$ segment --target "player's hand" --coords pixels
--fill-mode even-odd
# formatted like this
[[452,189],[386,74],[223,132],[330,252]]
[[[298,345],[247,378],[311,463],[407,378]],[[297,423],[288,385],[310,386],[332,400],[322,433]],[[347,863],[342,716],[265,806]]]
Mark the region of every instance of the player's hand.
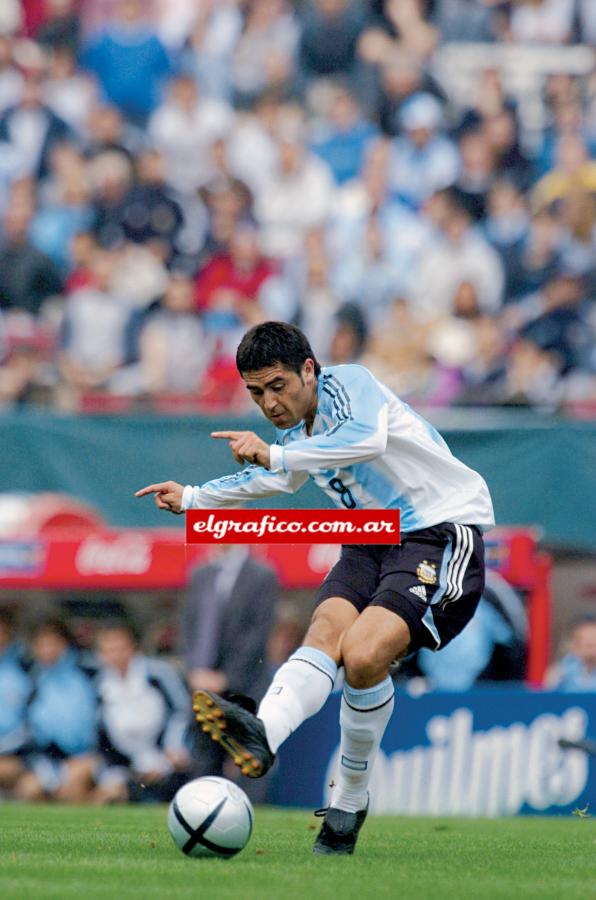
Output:
[[223,439],[228,440],[230,448],[237,462],[241,464],[247,462],[269,468],[270,464],[270,446],[257,436],[254,432],[248,431],[219,431],[210,433],[212,438],[219,439]]
[[155,502],[158,508],[166,510],[176,514],[180,514],[184,511],[181,508],[182,496],[184,488],[183,486],[173,481],[159,483],[150,485],[141,489],[135,493],[134,497],[142,497],[151,494],[155,494]]

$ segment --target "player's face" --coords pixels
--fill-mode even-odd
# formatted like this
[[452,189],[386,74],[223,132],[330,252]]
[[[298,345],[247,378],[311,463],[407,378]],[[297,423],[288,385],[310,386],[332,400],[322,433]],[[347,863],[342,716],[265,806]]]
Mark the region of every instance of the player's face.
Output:
[[267,418],[279,429],[289,429],[305,419],[310,424],[315,417],[317,402],[317,381],[314,371],[314,361],[308,358],[303,365],[300,374],[287,368],[280,363],[257,371],[242,373],[242,376],[253,399]]

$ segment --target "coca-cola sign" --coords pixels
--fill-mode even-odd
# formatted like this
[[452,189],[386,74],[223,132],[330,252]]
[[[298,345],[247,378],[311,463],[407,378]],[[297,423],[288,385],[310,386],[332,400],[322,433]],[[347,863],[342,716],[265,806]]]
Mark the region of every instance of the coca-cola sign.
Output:
[[75,565],[78,572],[83,575],[113,575],[117,574],[136,575],[144,574],[150,569],[152,560],[152,542],[142,535],[131,532],[114,537],[91,535],[82,541],[77,551],[75,559]]

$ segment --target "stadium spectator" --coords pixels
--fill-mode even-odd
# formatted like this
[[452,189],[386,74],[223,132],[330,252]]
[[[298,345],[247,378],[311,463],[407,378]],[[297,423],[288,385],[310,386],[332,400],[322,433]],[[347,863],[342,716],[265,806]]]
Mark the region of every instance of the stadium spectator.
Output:
[[22,754],[27,742],[28,733],[26,725],[26,706],[32,690],[32,686],[23,657],[23,646],[16,633],[14,616],[6,607],[0,610],[0,791],[13,788],[17,780],[24,772]]
[[[372,7],[368,23],[373,31],[379,29],[386,37],[386,42],[382,52],[387,57],[409,54],[422,61],[430,55],[435,47],[438,39],[438,33],[428,19],[431,4],[426,0],[374,0],[368,5]],[[370,35],[370,31],[364,33],[360,46]]]
[[97,689],[99,700],[99,767],[95,774],[96,786],[92,798],[95,803],[101,804],[131,800],[169,801],[177,790],[188,778],[190,758],[185,742],[190,713],[189,696],[183,681],[174,668],[164,661],[148,657],[141,652],[138,635],[127,621],[114,621],[102,626],[97,638],[97,646],[100,663],[97,679]]
[[298,316],[300,327],[308,331],[313,337],[312,345],[316,354],[327,360],[336,313],[341,305],[341,299],[332,283],[331,262],[328,250],[325,244],[323,231],[314,229],[305,235],[303,251],[294,263],[290,262],[286,268],[287,275],[299,299]]
[[566,692],[596,692],[596,619],[592,616],[584,615],[576,620],[571,626],[567,642],[567,649],[562,657],[549,672],[547,680],[548,685],[554,689]]
[[182,64],[184,71],[192,76],[206,96],[228,101],[232,94],[231,74],[233,52],[242,28],[242,12],[236,0],[202,0],[196,13],[194,24],[183,49]]
[[255,202],[255,216],[262,230],[262,239],[265,252],[272,257],[288,258],[299,254],[306,231],[325,225],[329,215],[334,192],[334,183],[328,166],[305,148],[302,123],[290,120],[280,123],[278,133],[278,158],[276,170],[270,183],[264,187]]
[[494,40],[495,36],[494,10],[496,5],[492,0],[438,0],[434,5],[432,20],[439,31],[444,42],[490,42]]
[[532,193],[532,198],[535,208],[539,210],[567,197],[575,195],[594,195],[596,191],[596,161],[590,160],[587,147],[581,136],[576,134],[569,134],[560,140],[557,149],[556,167],[545,175],[535,186]]
[[127,117],[142,126],[159,101],[159,96],[164,80],[170,75],[172,68],[167,52],[158,38],[140,0],[118,0],[115,18],[86,47],[83,56],[83,63],[86,68],[95,73],[100,83],[107,101],[118,106]]
[[418,256],[429,239],[429,229],[421,218],[392,196],[388,182],[390,145],[388,141],[382,140],[373,144],[368,150],[363,168],[358,178],[347,183],[337,191],[328,233],[333,265],[332,279],[334,287],[342,299],[360,305],[368,321],[373,325],[378,324],[387,312],[397,291],[405,289],[416,276]]
[[110,379],[127,359],[127,330],[131,317],[131,310],[124,299],[113,294],[111,286],[116,258],[113,252],[97,248],[90,261],[90,282],[88,286],[79,288],[68,297],[65,303],[59,343],[58,368],[63,380],[65,403],[69,397],[76,398],[79,392],[108,387]]
[[510,179],[522,189],[526,191],[534,178],[534,166],[521,147],[516,118],[514,111],[504,106],[501,110],[485,117],[483,130],[491,150],[494,156],[496,172],[500,177]]
[[44,19],[35,32],[35,38],[37,42],[55,51],[66,49],[74,56],[78,52],[80,39],[80,20],[76,7],[75,0],[44,0]]
[[138,156],[136,171],[136,180],[122,201],[121,221],[125,238],[130,241],[140,244],[150,244],[159,249],[159,255],[164,260],[168,260],[176,246],[177,237],[183,222],[182,209],[173,197],[165,181],[163,158],[159,152],[149,148]]
[[402,107],[410,97],[421,93],[434,95],[441,102],[445,102],[446,98],[438,83],[416,57],[411,54],[401,53],[390,55],[388,59],[382,59],[378,74],[378,96],[373,107],[378,109],[378,117],[382,129],[387,135],[396,136],[400,130],[400,114]]
[[512,182],[502,178],[495,183],[487,198],[486,218],[483,223],[483,230],[487,239],[500,255],[505,271],[505,300],[511,296],[511,284],[514,266],[510,264],[512,259],[519,257],[523,243],[527,237],[530,221],[528,209],[522,193]]
[[563,271],[544,285],[542,289],[522,299],[516,304],[508,306],[505,312],[505,322],[509,328],[514,327],[520,334],[554,355],[561,370],[566,372],[571,368],[582,364],[582,357],[588,358],[592,352],[593,328],[590,324],[589,315],[590,304],[586,302],[586,285],[584,280],[573,273]]
[[427,349],[428,329],[413,313],[410,305],[406,298],[398,294],[393,299],[387,312],[373,328],[368,345],[368,353],[363,361],[365,365],[370,366],[376,377],[382,378],[396,393],[407,399],[424,395],[433,374],[433,362]]
[[510,301],[538,290],[562,270],[562,237],[559,223],[555,215],[545,211],[533,216],[525,235],[509,248],[508,256],[505,262],[507,274],[506,297]]
[[154,111],[148,125],[148,133],[155,147],[163,155],[167,182],[173,188],[185,195],[189,195],[208,181],[214,174],[209,148],[215,139],[224,136],[231,127],[234,117],[233,111],[227,103],[201,94],[194,80],[189,75],[181,75],[171,81],[166,101]]
[[259,248],[258,235],[254,227],[247,222],[237,225],[230,238],[228,252],[215,254],[198,274],[196,284],[197,309],[201,312],[210,329],[217,329],[216,319],[223,317],[233,328],[242,323],[255,323],[263,318],[261,302],[268,281],[274,276],[276,269],[272,262],[262,255]]
[[558,44],[564,43],[570,38],[573,29],[575,9],[575,0],[518,0],[511,12],[510,23],[510,32],[512,40],[519,43]]
[[459,148],[461,160],[461,169],[455,184],[459,192],[460,201],[475,222],[480,222],[486,217],[487,196],[493,185],[496,177],[496,168],[494,154],[485,133],[480,129],[470,129],[463,134],[459,141]]
[[356,98],[352,92],[339,85],[332,90],[328,103],[327,115],[311,140],[311,148],[329,167],[337,183],[342,184],[355,177],[360,173],[367,151],[371,143],[378,135],[378,130],[364,119]]
[[100,104],[95,106],[90,110],[89,131],[85,145],[85,150],[87,158],[92,160],[106,151],[111,151],[124,157],[127,162],[132,163],[136,154],[144,147],[144,137],[143,132],[126,121],[118,108],[110,104]]
[[351,3],[347,0],[308,0],[300,14],[301,30],[299,49],[299,65],[301,76],[305,81],[324,76],[344,75],[352,81],[355,89],[358,71],[357,43],[366,21],[365,12],[359,5]]
[[[194,569],[191,575],[181,612],[180,641],[189,683],[192,690],[207,689],[251,696],[257,703],[262,697],[268,684],[269,670],[266,661],[266,648],[275,618],[274,614],[279,595],[279,585],[275,572],[266,564],[257,560],[242,546],[218,548],[211,561]],[[225,752],[197,730],[193,732],[194,742],[193,755],[195,775],[221,774]]]
[[44,178],[48,171],[51,152],[55,145],[71,138],[71,133],[66,123],[53,112],[43,101],[43,90],[44,80],[42,70],[31,70],[26,72],[20,96],[16,104],[6,109],[0,118],[0,141],[5,142],[18,152],[20,163],[19,167],[21,175],[31,175],[37,178]]
[[578,5],[577,14],[579,22],[579,36],[582,43],[594,46],[596,43],[596,8],[590,0],[578,0]]
[[254,0],[245,9],[243,27],[234,50],[231,69],[231,76],[235,105],[241,108],[248,106],[265,91],[274,90],[280,93],[290,93],[292,86],[295,56],[299,37],[299,29],[292,8],[292,4],[286,0]]
[[439,132],[444,122],[440,103],[433,95],[423,93],[412,96],[402,105],[399,116],[400,124],[406,133],[393,139],[390,184],[399,199],[417,210],[434,191],[445,188],[454,183],[460,168],[459,153],[451,140]]
[[415,314],[423,320],[429,321],[451,315],[453,311],[453,301],[459,285],[464,281],[471,283],[476,292],[480,311],[493,313],[499,309],[502,303],[504,282],[503,269],[499,256],[472,224],[470,217],[456,193],[447,194],[447,214],[440,224],[436,239],[421,254],[419,266],[411,296],[412,308]]
[[268,184],[274,175],[277,163],[278,153],[275,134],[279,121],[289,114],[294,107],[279,101],[274,93],[266,92],[258,99],[250,111],[244,111],[236,116],[234,127],[226,139],[226,158],[231,172],[248,186],[253,195],[258,195]]
[[193,281],[181,273],[173,273],[159,307],[148,315],[139,337],[139,390],[152,395],[167,393],[198,393],[202,377],[210,361],[209,345],[195,306],[195,287]]
[[561,393],[560,379],[562,363],[555,353],[543,348],[529,337],[520,337],[514,341],[507,357],[505,378],[501,390],[497,393],[498,401],[501,405],[538,407],[546,411],[553,411],[559,402]]
[[94,219],[93,230],[100,244],[105,247],[114,247],[125,240],[124,218],[127,207],[127,201],[133,180],[133,171],[130,159],[116,150],[107,150],[95,156],[88,168],[89,178],[92,191]]
[[51,156],[50,171],[40,193],[40,205],[30,224],[29,235],[34,246],[49,257],[56,266],[63,278],[71,270],[72,262],[70,253],[71,243],[76,234],[91,227],[93,217],[90,199],[90,192],[85,161],[80,153],[71,144],[61,144],[56,146]]
[[503,400],[503,385],[506,375],[507,334],[498,318],[481,314],[473,323],[474,335],[474,357],[461,366],[461,387],[457,399],[458,405],[484,406],[498,403]]
[[59,46],[51,54],[48,66],[48,76],[45,82],[43,94],[44,100],[50,110],[67,124],[80,141],[84,141],[88,133],[90,114],[97,100],[98,90],[94,79],[77,69],[75,53],[67,46]]
[[328,360],[330,365],[350,364],[358,361],[365,351],[368,334],[368,327],[362,311],[356,304],[346,303],[340,307],[335,316],[335,325],[329,345]]
[[21,800],[36,801],[49,799],[72,803],[83,802],[88,796],[93,766],[93,754],[96,744],[96,697],[90,673],[82,667],[68,629],[60,619],[49,619],[37,623],[32,632],[30,646],[33,663],[31,674],[33,689],[28,703],[26,720],[29,736],[24,760],[26,769],[15,784],[15,793]]
[[48,361],[53,342],[53,336],[50,329],[40,323],[31,314],[21,311],[13,311],[6,314],[0,333],[0,407],[20,405],[31,403],[40,403],[47,399],[53,382],[52,369]]
[[246,184],[238,178],[231,177],[220,174],[209,181],[200,191],[200,195],[204,203],[207,215],[207,225],[204,243],[202,250],[204,261],[214,254],[228,250],[230,241],[237,226],[244,221],[250,221],[253,202],[252,194]]
[[62,286],[60,276],[52,260],[33,245],[28,234],[34,210],[26,199],[21,200],[15,199],[13,193],[13,202],[9,202],[4,218],[0,254],[0,307],[7,309],[19,309],[36,315],[45,299],[60,293]]

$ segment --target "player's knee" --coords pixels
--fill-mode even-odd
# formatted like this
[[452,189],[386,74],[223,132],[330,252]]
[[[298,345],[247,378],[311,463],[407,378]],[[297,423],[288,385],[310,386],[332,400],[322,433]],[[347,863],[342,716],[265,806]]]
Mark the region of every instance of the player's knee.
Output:
[[382,670],[378,661],[370,650],[362,646],[352,646],[348,645],[343,647],[343,662],[346,680],[351,687],[358,689],[372,687],[386,675]]
[[312,647],[321,650],[333,659],[339,664],[340,660],[340,649],[342,636],[345,629],[344,625],[338,622],[332,615],[324,613],[315,614],[304,639],[304,645]]

